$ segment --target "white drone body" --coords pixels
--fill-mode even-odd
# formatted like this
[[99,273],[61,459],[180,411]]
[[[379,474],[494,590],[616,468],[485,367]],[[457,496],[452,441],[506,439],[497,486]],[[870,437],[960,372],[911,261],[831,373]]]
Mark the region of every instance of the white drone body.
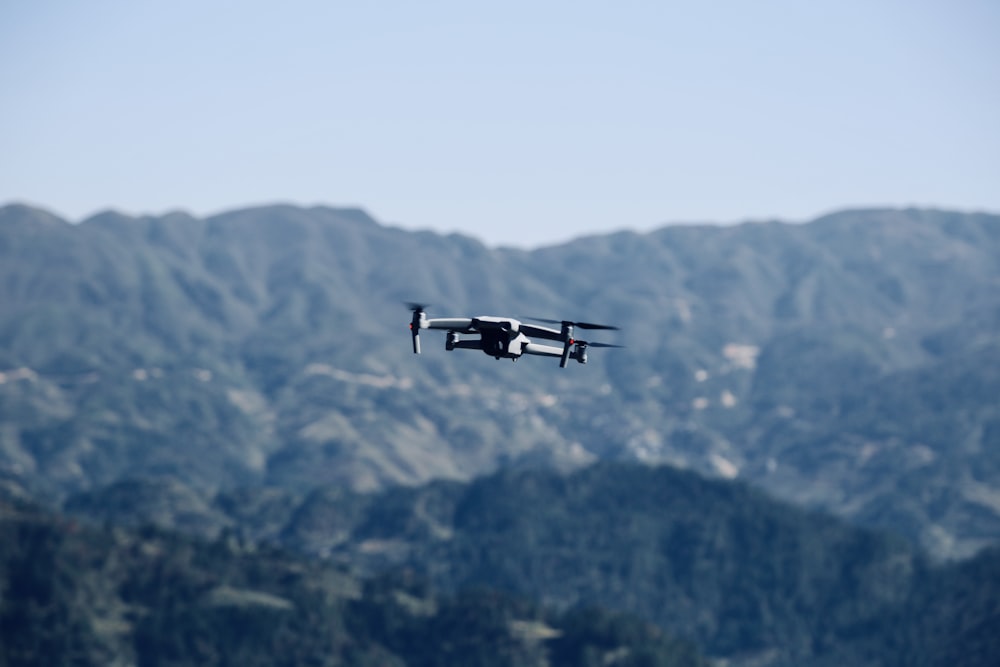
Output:
[[[410,304],[413,315],[410,326],[414,353],[420,354],[419,332],[423,329],[445,330],[447,334],[445,344],[446,350],[463,349],[480,350],[498,360],[504,358],[515,361],[523,355],[547,356],[560,358],[560,367],[565,367],[570,357],[582,364],[587,363],[587,347],[621,347],[617,345],[590,342],[574,338],[574,328],[614,330],[618,327],[581,322],[545,320],[538,320],[545,322],[557,322],[561,325],[560,329],[524,323],[514,318],[491,316],[452,318],[427,318],[422,304]],[[532,342],[532,337],[559,342],[559,345]],[[462,336],[474,336],[469,339]]]

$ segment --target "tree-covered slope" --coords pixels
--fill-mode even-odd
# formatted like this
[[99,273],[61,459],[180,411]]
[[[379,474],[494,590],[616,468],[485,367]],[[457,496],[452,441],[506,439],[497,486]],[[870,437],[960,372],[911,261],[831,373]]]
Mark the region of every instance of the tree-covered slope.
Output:
[[559,606],[602,606],[632,612],[697,643],[707,654],[741,665],[825,665],[990,664],[1000,653],[1000,553],[995,548],[963,563],[937,567],[897,537],[855,528],[822,514],[807,512],[767,498],[745,485],[703,479],[689,472],[633,465],[599,464],[567,476],[536,470],[508,470],[466,485],[439,483],[413,490],[395,489],[373,496],[344,495],[332,489],[312,494],[293,511],[281,536],[286,544],[375,569],[403,565],[427,572],[444,587],[486,586],[535,596]]
[[[1000,625],[996,549],[973,561],[938,567],[900,537],[857,528],[826,515],[773,500],[742,483],[705,479],[691,472],[621,463],[600,463],[568,475],[535,469],[508,470],[467,483],[441,481],[414,488],[393,488],[377,493],[357,494],[336,486],[323,487],[301,497],[281,490],[226,492],[209,503],[200,519],[174,524],[274,544],[374,573],[402,570],[424,574],[444,591],[480,587],[536,598],[560,608],[610,608],[654,621],[667,633],[691,639],[708,655],[740,665],[903,665],[919,653],[925,664],[982,664],[972,656],[996,654]],[[161,516],[140,511],[155,496],[167,504],[185,496],[176,489],[153,490],[138,481],[73,498],[67,509],[93,520],[138,524]],[[957,663],[945,661],[967,646],[980,647]],[[181,511],[163,514],[185,518]]]
[[[806,224],[758,223],[727,227],[668,227],[646,234],[622,232],[529,251],[487,248],[471,238],[385,228],[357,209],[263,207],[198,219],[179,213],[138,219],[107,212],[74,226],[38,209],[7,205],[0,214],[0,473],[33,493],[50,499],[141,475],[185,484],[204,502],[220,489],[274,484],[299,492],[331,481],[358,490],[439,478],[465,479],[519,462],[571,468],[600,458],[676,463],[707,473],[750,480],[783,497],[873,524],[898,529],[944,556],[969,554],[1000,537],[1000,474],[992,458],[998,449],[997,329],[1000,324],[1000,218],[929,210],[844,211]],[[625,350],[594,350],[589,366],[559,370],[551,360],[531,358],[514,365],[471,352],[446,353],[429,335],[422,357],[410,355],[403,300],[429,301],[432,315],[512,314],[611,322],[623,328],[614,338]]]
[[596,665],[698,667],[706,664],[690,644],[671,639],[653,626],[636,618],[596,609],[565,614],[547,609],[532,601],[482,589],[451,596],[435,594],[424,580],[411,576],[389,576],[363,581],[342,569],[227,539],[207,543],[148,528],[137,532],[81,526],[21,504],[0,503],[0,664],[11,667],[32,665],[297,665],[425,667],[440,665],[498,667]]

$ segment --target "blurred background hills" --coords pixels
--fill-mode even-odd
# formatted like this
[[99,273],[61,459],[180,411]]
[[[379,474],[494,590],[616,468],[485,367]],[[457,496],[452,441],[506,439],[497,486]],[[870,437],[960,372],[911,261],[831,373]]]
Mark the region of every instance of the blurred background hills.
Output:
[[[504,590],[561,609],[588,605],[649,620],[708,655],[746,664],[862,664],[860,656],[905,656],[914,636],[923,636],[927,664],[944,664],[956,636],[973,646],[997,626],[995,552],[1000,526],[1000,216],[923,209],[847,210],[800,225],[764,221],[729,227],[685,226],[594,236],[533,250],[488,247],[471,237],[407,231],[382,225],[360,209],[258,207],[201,219],[182,213],[138,218],[107,212],[73,225],[41,209],[10,204],[0,210],[0,497],[101,523],[101,530],[140,531],[150,523],[197,537],[194,549],[265,544],[297,554],[286,559],[329,559],[359,578],[408,567],[447,597],[472,585]],[[411,354],[404,301],[429,302],[429,316],[510,315],[605,322],[622,328],[601,338],[626,348],[594,351],[587,367],[533,357],[514,364],[473,352],[444,352],[443,337],[427,332],[422,357]],[[258,590],[235,574],[233,585],[207,598],[281,609],[292,593],[274,587]],[[970,613],[944,636],[931,632],[946,601]],[[121,543],[141,544],[141,533],[121,532]],[[7,566],[34,544],[21,539]],[[382,636],[379,651],[400,640]]]
[[[5,475],[40,497],[57,500],[133,477],[175,480],[197,496],[245,485],[303,489],[329,482],[362,491],[441,478],[465,480],[510,464],[573,467],[603,458],[667,463],[755,483],[775,495],[872,525],[890,526],[942,556],[969,554],[1000,535],[1000,343],[1000,217],[922,210],[845,211],[802,225],[764,223],[725,227],[668,227],[649,234],[619,233],[528,251],[486,247],[470,237],[408,232],[380,225],[361,210],[280,206],[237,211],[202,220],[180,213],[136,220],[109,211],[74,226],[38,209],[10,205],[0,210],[0,411],[0,463]],[[479,353],[446,354],[431,331],[419,358],[408,350],[406,299],[429,302],[431,316],[498,314],[613,322],[623,330],[604,339],[626,345],[625,350],[596,350],[587,366],[560,369],[542,358],[503,364]]]

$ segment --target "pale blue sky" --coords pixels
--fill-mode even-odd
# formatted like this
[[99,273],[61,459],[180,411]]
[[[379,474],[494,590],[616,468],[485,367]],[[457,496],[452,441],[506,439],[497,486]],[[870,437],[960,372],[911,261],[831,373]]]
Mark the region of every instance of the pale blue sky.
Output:
[[363,206],[385,224],[467,233],[490,243],[530,247],[618,229],[648,229],[672,222],[730,222],[767,218],[804,220],[837,208],[874,205],[922,205],[1000,212],[1000,3],[994,0],[734,2],[335,2],[55,1],[0,4],[0,204],[19,201],[41,205],[74,221],[109,206],[131,214],[183,209],[200,215],[266,202]]

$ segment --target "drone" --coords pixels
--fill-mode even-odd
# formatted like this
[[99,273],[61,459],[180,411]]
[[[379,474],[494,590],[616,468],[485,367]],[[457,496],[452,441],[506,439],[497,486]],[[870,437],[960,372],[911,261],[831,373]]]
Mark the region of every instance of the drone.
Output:
[[[413,313],[410,325],[414,353],[419,355],[421,351],[419,334],[422,329],[446,330],[445,349],[449,351],[460,349],[480,350],[496,359],[510,359],[515,362],[523,355],[559,357],[561,368],[565,368],[570,358],[586,365],[588,348],[618,348],[623,346],[582,340],[574,337],[574,329],[597,330],[618,330],[615,326],[565,320],[553,320],[538,318],[525,318],[535,321],[561,325],[559,329],[525,323],[513,318],[490,316],[447,318],[427,318],[425,311],[427,305],[409,302],[408,306]],[[530,337],[559,342],[559,346],[532,342]],[[477,336],[474,338],[463,338],[463,336]]]

